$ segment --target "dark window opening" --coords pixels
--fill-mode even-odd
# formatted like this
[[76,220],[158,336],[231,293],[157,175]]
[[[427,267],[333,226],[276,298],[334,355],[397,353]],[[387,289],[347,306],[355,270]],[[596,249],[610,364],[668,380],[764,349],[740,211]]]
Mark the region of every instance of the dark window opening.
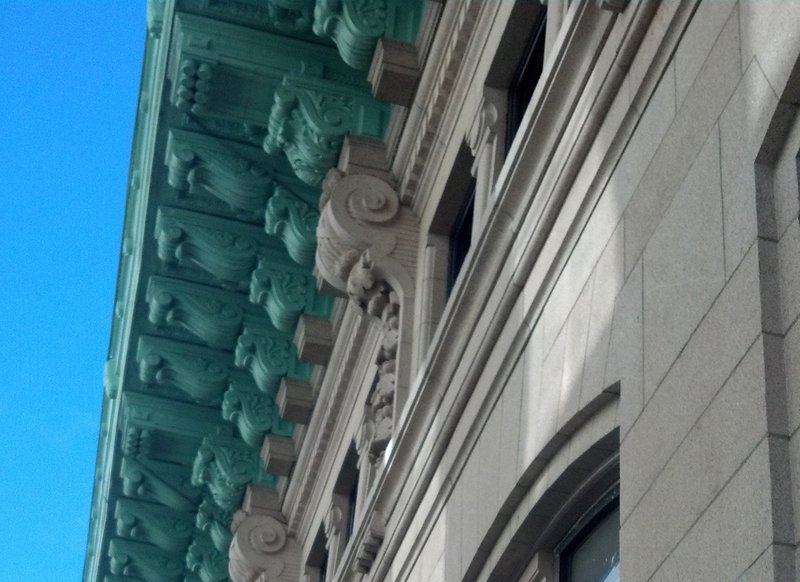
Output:
[[353,481],[348,498],[348,509],[345,527],[345,540],[349,540],[351,538],[355,528],[357,500],[358,494],[358,481],[357,479]]
[[619,498],[617,492],[609,502],[608,497],[596,505],[576,526],[562,545],[559,555],[559,582],[620,582],[620,559],[619,536],[620,519],[619,510]]
[[448,263],[447,294],[448,298],[464,263],[472,242],[476,181],[472,178],[469,184],[464,202],[453,224],[449,237],[449,254]]
[[517,66],[508,89],[508,103],[506,137],[506,151],[510,148],[543,71],[546,33],[546,11],[542,10],[539,15],[535,26]]
[[316,535],[307,559],[307,565],[316,569],[319,573],[318,582],[325,582],[326,578],[329,559],[329,553],[323,528],[320,528]]
[[348,542],[355,530],[356,520],[356,512],[358,497],[359,476],[358,463],[358,454],[354,444],[352,443],[346,455],[336,482],[334,486],[334,493],[347,500],[347,504],[343,527],[344,543]]

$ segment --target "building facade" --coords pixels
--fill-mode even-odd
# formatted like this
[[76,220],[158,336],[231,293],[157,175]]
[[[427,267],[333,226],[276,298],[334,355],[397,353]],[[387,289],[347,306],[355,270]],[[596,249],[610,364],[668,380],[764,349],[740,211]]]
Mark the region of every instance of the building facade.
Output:
[[769,0],[447,0],[148,0],[148,32],[133,149],[84,580],[91,582],[562,581],[797,580],[800,501],[800,205],[797,155],[800,148],[800,2]]

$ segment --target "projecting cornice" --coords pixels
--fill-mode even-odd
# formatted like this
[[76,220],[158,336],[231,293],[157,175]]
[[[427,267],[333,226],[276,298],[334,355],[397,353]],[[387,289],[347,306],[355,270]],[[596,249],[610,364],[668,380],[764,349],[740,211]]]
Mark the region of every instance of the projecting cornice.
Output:
[[[346,135],[382,140],[392,109],[372,97],[366,71],[381,37],[403,43],[413,40],[422,2],[324,0],[148,0],[146,59],[135,132],[111,350],[106,368],[102,428],[85,579],[90,582],[125,579],[146,581],[227,580],[228,552],[236,532],[257,531],[234,517],[253,484],[272,491],[292,469],[300,437],[293,422],[309,422],[317,399],[314,367],[326,365],[331,341],[319,331],[327,329],[334,300],[319,293],[314,273],[321,180],[337,159]],[[249,572],[269,573],[256,546]]]

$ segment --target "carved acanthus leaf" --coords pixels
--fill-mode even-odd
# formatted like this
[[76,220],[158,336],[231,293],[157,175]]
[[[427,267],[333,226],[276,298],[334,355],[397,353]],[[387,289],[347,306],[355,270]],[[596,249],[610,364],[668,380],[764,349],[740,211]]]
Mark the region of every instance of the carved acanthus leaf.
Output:
[[259,253],[262,249],[280,247],[269,241],[267,236],[258,227],[240,222],[169,207],[161,207],[158,212],[156,223],[156,234],[159,258],[169,264],[195,265],[222,282],[227,282],[239,288],[246,288],[251,273],[256,266]]
[[274,192],[276,184],[263,153],[257,148],[188,131],[171,129],[167,146],[168,181],[176,190],[192,193],[207,192],[228,204],[232,209],[259,214],[265,209],[267,200]]
[[235,353],[235,362],[237,366],[250,371],[259,389],[275,397],[281,378],[288,375],[293,378],[306,380],[310,378],[311,366],[298,361],[295,347],[290,336],[284,332],[280,332],[271,326],[261,325],[253,325],[246,323],[244,332],[239,338]]
[[188,512],[175,510],[164,506],[126,498],[121,498],[116,501],[115,517],[117,521],[117,535],[153,544],[167,551],[181,551],[186,548],[194,531],[194,516]]
[[247,485],[252,482],[268,484],[275,479],[268,478],[261,470],[258,452],[239,439],[210,436],[205,438],[197,453],[192,471],[192,482],[196,485],[207,485],[215,502],[224,510],[233,511],[240,506]]
[[163,550],[150,544],[128,540],[113,538],[109,544],[110,569],[113,574],[128,576],[136,576],[149,580],[157,580],[165,582],[178,582],[182,579],[183,561],[174,554]]
[[[274,397],[259,390],[250,376],[245,374],[235,374],[231,381],[229,390],[224,395],[222,406],[222,417],[236,424],[244,441],[256,449],[260,449],[264,436],[269,432],[285,432],[287,428],[282,426],[278,410],[275,404]],[[291,423],[284,423],[288,425],[291,434]]]
[[230,349],[241,332],[244,318],[244,310],[240,304],[239,296],[213,288],[160,277],[150,277],[146,298],[150,306],[149,318],[152,323],[159,326],[175,325],[184,328],[213,347]]
[[179,389],[198,402],[207,403],[218,402],[227,386],[230,372],[230,354],[191,344],[149,336],[141,336],[137,354],[137,360],[139,364],[139,375],[142,382],[168,386]]
[[228,570],[227,547],[225,552],[221,551],[204,535],[198,534],[189,547],[186,556],[186,564],[189,570],[194,573],[204,582],[222,582],[228,579]]
[[299,318],[303,313],[324,316],[329,313],[331,306],[330,298],[317,295],[315,279],[308,274],[307,270],[295,267],[291,269],[276,263],[268,257],[260,259],[258,268],[253,272],[250,288],[250,300],[254,303],[263,306],[275,327],[280,330],[290,333],[294,332]]
[[313,29],[318,36],[331,38],[336,45],[343,60],[356,69],[365,70],[369,67],[377,41],[385,32],[386,18],[386,0],[365,1],[361,0],[317,0],[314,12],[315,17]]
[[190,472],[184,467],[170,463],[160,463],[156,461],[140,459],[130,456],[124,456],[122,462],[120,472],[124,494],[129,497],[135,497],[160,503],[170,508],[181,511],[193,511],[200,497],[200,489],[192,485],[190,479]]
[[307,184],[316,185],[321,182],[328,168],[334,166],[346,134],[351,133],[379,138],[387,110],[385,105],[375,102],[365,90],[331,81],[288,75],[284,79],[282,85],[275,90],[275,100],[271,110],[267,136],[264,141],[264,148],[269,154],[285,153],[296,175]]
[[205,495],[198,509],[195,523],[198,529],[206,534],[217,550],[226,554],[232,538],[230,527],[233,517],[233,512],[222,508],[214,502],[213,498]]
[[265,226],[266,232],[280,239],[284,244],[288,253],[297,264],[309,267],[314,265],[314,256],[316,249],[316,231],[320,213],[305,200],[295,195],[287,189],[279,187],[267,204],[265,215]]

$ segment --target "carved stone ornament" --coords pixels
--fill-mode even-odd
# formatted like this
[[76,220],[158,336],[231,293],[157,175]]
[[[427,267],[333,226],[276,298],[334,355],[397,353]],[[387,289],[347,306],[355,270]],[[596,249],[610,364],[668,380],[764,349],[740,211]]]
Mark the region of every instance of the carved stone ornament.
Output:
[[345,175],[333,168],[327,175],[323,188],[322,212],[318,229],[317,267],[321,276],[335,288],[346,293],[370,313],[379,316],[391,290],[409,293],[412,289],[417,228],[416,220],[408,209],[401,206],[398,194],[392,186],[375,176],[363,174]]
[[269,484],[270,479],[261,471],[258,452],[240,440],[236,439],[211,436],[204,439],[195,459],[193,468],[192,481],[195,485],[207,485],[215,503],[224,510],[231,511],[240,506],[247,484],[254,482]]
[[304,182],[310,185],[319,185],[329,168],[335,165],[346,134],[350,133],[380,138],[387,113],[386,106],[375,101],[366,90],[327,80],[288,75],[284,79],[282,85],[275,90],[274,102],[269,117],[268,133],[263,145],[266,152],[272,155],[284,152],[296,175]]
[[157,502],[175,510],[186,511],[194,510],[200,497],[200,488],[191,484],[191,473],[184,467],[179,465],[138,458],[128,455],[123,458],[120,471],[123,493],[127,496]]
[[167,145],[168,183],[179,191],[193,194],[208,193],[228,204],[232,209],[257,215],[264,211],[267,201],[274,193],[277,184],[264,155],[257,148],[188,131],[171,129]]
[[385,534],[385,522],[382,514],[378,511],[374,511],[369,519],[366,533],[358,547],[356,555],[355,571],[362,573],[368,573],[383,541]]
[[225,582],[228,578],[228,561],[226,552],[221,551],[204,535],[198,534],[194,541],[190,545],[186,554],[186,566],[204,582]]
[[226,353],[183,342],[178,342],[151,336],[141,336],[137,353],[140,380],[145,383],[175,388],[183,392],[195,401],[203,403],[218,402],[227,386],[230,372],[229,364],[230,356]]
[[146,298],[150,306],[149,319],[152,323],[160,327],[175,326],[186,330],[206,342],[209,346],[224,349],[233,344],[242,331],[244,312],[237,295],[214,288],[161,277],[150,277]]
[[368,68],[378,39],[384,34],[386,22],[386,0],[367,2],[351,0],[317,0],[314,13],[315,17],[313,29],[318,36],[329,37],[335,42],[342,58],[346,63],[354,68],[364,70]]
[[159,207],[155,227],[159,258],[169,265],[188,266],[195,266],[230,287],[246,289],[251,273],[256,267],[259,256],[269,244],[267,236],[256,226],[176,208]]
[[296,582],[300,575],[300,560],[301,548],[293,538],[289,537],[285,524],[274,517],[258,513],[254,513],[243,518],[235,530],[229,553],[229,574],[233,582],[253,582],[258,579],[272,582]]

